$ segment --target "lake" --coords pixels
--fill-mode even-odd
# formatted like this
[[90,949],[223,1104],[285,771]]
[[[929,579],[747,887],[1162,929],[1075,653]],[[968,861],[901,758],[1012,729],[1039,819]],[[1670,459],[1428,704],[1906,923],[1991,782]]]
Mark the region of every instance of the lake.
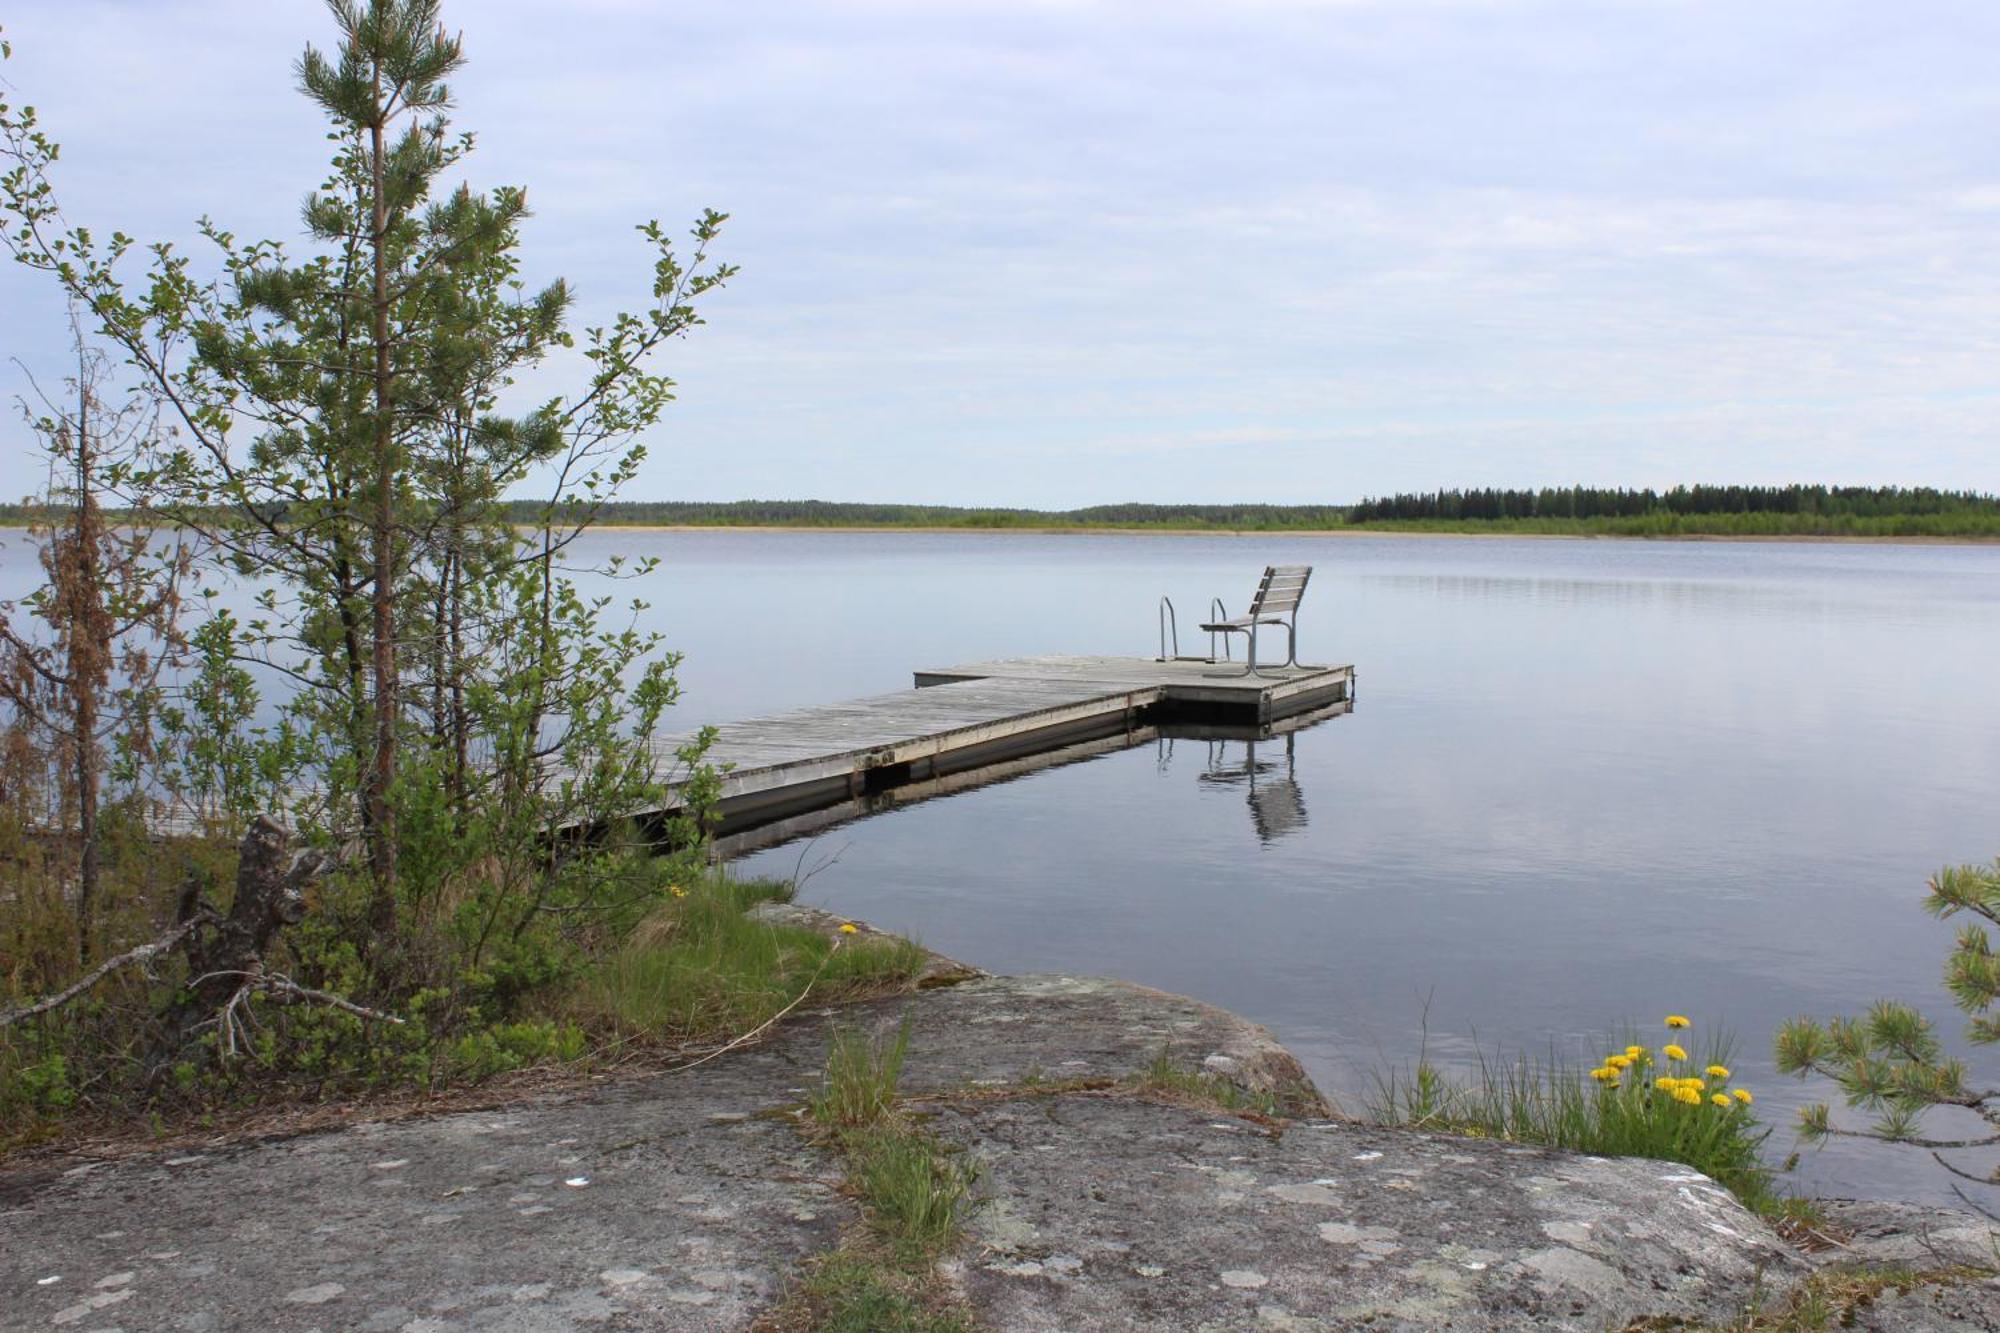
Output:
[[[1212,1001],[1269,1025],[1335,1099],[1358,1111],[1378,1070],[1429,1055],[1461,1066],[1480,1048],[1600,1058],[1606,1036],[1631,1022],[1652,1040],[1669,1011],[1736,1033],[1738,1081],[1757,1092],[1774,1160],[1791,1151],[1794,1108],[1825,1093],[1775,1077],[1771,1031],[1787,1015],[1848,1013],[1885,994],[1921,1003],[1955,1039],[1961,1024],[1937,980],[1953,929],[1919,909],[1925,878],[1940,865],[2000,855],[2000,547],[1444,538],[614,531],[590,535],[584,553],[659,556],[642,619],[686,653],[678,727],[906,688],[913,668],[1040,652],[1154,654],[1159,595],[1179,605],[1186,651],[1211,595],[1240,611],[1265,563],[1311,563],[1317,570],[1300,615],[1302,660],[1357,664],[1357,708],[1282,742],[1160,741],[851,823],[737,863],[745,874],[811,873],[800,896],[996,971],[1058,970],[1111,975]],[[1948,1200],[1947,1178],[1919,1152],[1848,1142],[1804,1156],[1795,1186],[1821,1192]],[[32,577],[17,539],[0,560],[0,586]],[[1257,787],[1303,817],[1259,821]]]
[[[1333,1097],[1358,1108],[1379,1069],[1429,1054],[1450,1063],[1496,1047],[1596,1060],[1606,1033],[1629,1022],[1652,1034],[1670,1010],[1736,1033],[1738,1078],[1758,1094],[1776,1158],[1791,1151],[1791,1116],[1812,1090],[1773,1073],[1769,1034],[1784,1016],[1849,1012],[1881,994],[1922,1002],[1953,1035],[1961,1026],[1937,980],[1952,930],[1919,909],[1925,878],[1940,865],[2000,855],[2000,547],[1363,537],[615,531],[592,537],[601,548],[660,556],[647,617],[686,652],[684,722],[720,721],[906,687],[912,668],[1035,652],[1154,654],[1158,596],[1173,595],[1186,630],[1216,594],[1240,612],[1264,563],[1313,563],[1317,572],[1300,616],[1302,660],[1356,663],[1359,699],[1353,713],[1255,748],[1260,783],[1291,781],[1304,824],[1259,834],[1243,742],[1161,741],[853,823],[738,863],[745,873],[813,872],[801,896],[997,971],[1060,970],[1113,975],[1218,1003],[1269,1025]],[[1945,1176],[1918,1152],[1846,1143],[1804,1156],[1795,1183],[1825,1192],[1949,1198]]]

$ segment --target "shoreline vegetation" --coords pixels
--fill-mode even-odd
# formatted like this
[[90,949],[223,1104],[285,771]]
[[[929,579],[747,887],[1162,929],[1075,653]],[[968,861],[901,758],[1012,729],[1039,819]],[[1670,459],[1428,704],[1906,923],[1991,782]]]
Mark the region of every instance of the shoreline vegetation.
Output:
[[[616,500],[590,505],[591,525],[664,530],[981,531],[1036,533],[1113,532],[1210,534],[1279,533],[1303,536],[1386,534],[1740,540],[2000,541],[2000,496],[1969,490],[1791,484],[1784,486],[1699,485],[1662,491],[1624,488],[1457,489],[1404,493],[1347,504],[1111,504],[1065,509],[796,500],[674,501]],[[496,501],[496,517],[520,528],[536,528],[548,521],[545,501]],[[63,516],[58,505],[0,504],[0,527],[46,524]],[[113,523],[132,514],[106,508]]]
[[[661,502],[623,501],[603,507],[596,520],[606,526],[678,528],[1084,532],[1484,535],[1731,539],[2000,540],[2000,497],[1972,491],[1791,485],[1781,487],[1693,486],[1659,492],[1648,489],[1445,490],[1370,498],[1351,505],[1197,504],[1114,504],[1062,510],[808,501]],[[519,505],[518,521],[533,521],[531,508]]]

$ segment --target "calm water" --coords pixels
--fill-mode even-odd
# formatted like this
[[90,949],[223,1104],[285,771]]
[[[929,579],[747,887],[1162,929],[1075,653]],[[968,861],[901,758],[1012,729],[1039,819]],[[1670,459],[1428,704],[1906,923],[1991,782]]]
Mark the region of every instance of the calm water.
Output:
[[[994,969],[1107,973],[1210,1000],[1267,1023],[1335,1096],[1358,1103],[1376,1068],[1413,1059],[1427,1030],[1432,1054],[1454,1059],[1494,1043],[1596,1057],[1604,1030],[1677,1010],[1739,1034],[1738,1064],[1785,1153],[1801,1088],[1771,1072],[1768,1035],[1785,1015],[1838,1012],[1886,994],[1949,1010],[1936,979],[1950,932],[1918,909],[1924,878],[1940,864],[2000,855],[2000,548],[1362,538],[620,533],[609,540],[663,556],[653,612],[685,649],[689,720],[720,720],[906,686],[911,667],[1036,651],[1152,653],[1157,596],[1172,593],[1186,618],[1216,593],[1238,608],[1263,563],[1305,561],[1318,569],[1301,617],[1304,660],[1357,663],[1359,707],[1283,743],[1259,745],[1265,791],[1289,771],[1306,823],[1261,837],[1245,782],[1216,781],[1245,766],[1245,745],[1154,744],[840,827],[803,852],[808,865],[837,854],[804,895]],[[1944,1179],[1918,1155],[1854,1146],[1807,1154],[1802,1183],[1828,1190],[1939,1197]],[[745,870],[787,874],[800,862],[796,845],[749,857]]]
[[[1805,1090],[1771,1072],[1769,1033],[1786,1015],[1848,1011],[1881,994],[1917,1000],[1959,1030],[1937,978],[1951,931],[1918,908],[1925,877],[1940,864],[2000,855],[2000,548],[1447,539],[615,532],[593,536],[594,550],[659,555],[645,616],[685,652],[683,723],[721,721],[908,686],[911,668],[1031,652],[1153,653],[1157,597],[1172,593],[1187,622],[1217,593],[1239,611],[1262,564],[1308,562],[1318,569],[1301,615],[1302,658],[1358,664],[1357,711],[1256,750],[1259,792],[1305,813],[1289,831],[1258,827],[1241,744],[1154,743],[836,828],[811,845],[757,853],[742,868],[777,875],[830,859],[803,895],[997,971],[1064,970],[1115,975],[1218,1003],[1268,1024],[1335,1097],[1358,1106],[1377,1067],[1413,1060],[1422,1042],[1447,1061],[1496,1045],[1596,1058],[1605,1031],[1677,1011],[1737,1033],[1739,1078],[1755,1090],[1781,1157]],[[1948,1198],[1944,1177],[1919,1154],[1852,1145],[1806,1154],[1800,1183],[1829,1192]],[[0,584],[21,582],[23,553],[15,544],[0,557]]]

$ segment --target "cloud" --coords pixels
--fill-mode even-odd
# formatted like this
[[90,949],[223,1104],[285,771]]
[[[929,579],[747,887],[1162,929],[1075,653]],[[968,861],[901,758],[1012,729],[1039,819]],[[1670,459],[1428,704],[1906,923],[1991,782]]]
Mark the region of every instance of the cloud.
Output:
[[[1891,14],[1861,2],[1675,3],[861,4],[743,4],[726,9],[455,0],[473,62],[458,87],[463,122],[481,134],[474,178],[530,185],[526,277],[570,276],[588,321],[643,295],[645,258],[628,227],[714,205],[733,212],[724,248],[745,270],[670,365],[684,387],[633,493],[711,497],[776,494],[1059,505],[1125,498],[1346,498],[1416,485],[1738,479],[1896,480],[2000,488],[2000,407],[1985,390],[2000,321],[2000,251],[1987,236],[2000,195],[1989,132],[2000,98],[1979,57],[2000,37],[2000,14],[1936,1]],[[317,6],[27,0],[8,15],[19,52],[10,74],[66,145],[64,188],[82,217],[182,239],[204,210],[246,234],[290,234],[324,148],[288,68],[304,39],[327,40]],[[8,347],[46,373],[57,306],[7,275]],[[23,488],[27,469],[0,464],[0,494]]]

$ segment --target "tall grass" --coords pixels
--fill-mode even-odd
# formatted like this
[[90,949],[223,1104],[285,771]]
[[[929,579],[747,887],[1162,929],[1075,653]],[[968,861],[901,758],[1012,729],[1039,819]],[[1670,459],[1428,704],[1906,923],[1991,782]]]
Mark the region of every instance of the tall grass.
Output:
[[921,1265],[958,1241],[977,1170],[942,1141],[900,1111],[897,1101],[898,1086],[912,1030],[908,1014],[892,1036],[872,1036],[855,1028],[841,1028],[833,1034],[820,1090],[806,1104],[809,1115],[837,1144],[845,1157],[848,1186],[864,1203],[870,1228],[904,1266]]
[[[1729,1069],[1732,1042],[1725,1036],[1709,1039],[1700,1050],[1676,1059],[1666,1053],[1669,1042],[1647,1048],[1630,1036],[1613,1054],[1631,1063],[1621,1070],[1608,1063],[1586,1072],[1552,1053],[1549,1059],[1480,1057],[1475,1075],[1454,1079],[1424,1058],[1406,1072],[1378,1074],[1370,1111],[1381,1122],[1562,1148],[1599,1155],[1642,1157],[1684,1163],[1717,1180],[1753,1209],[1767,1210],[1779,1204],[1759,1152],[1771,1131],[1757,1121],[1747,1096],[1738,1096],[1728,1077],[1708,1071]],[[1660,1087],[1662,1078],[1677,1086]]]
[[714,876],[685,886],[675,885],[658,909],[580,980],[567,1004],[570,1015],[589,1029],[667,1041],[707,1040],[746,1033],[779,1013],[811,986],[815,1000],[834,1001],[896,990],[912,982],[924,964],[923,949],[909,941],[842,936],[838,944],[813,930],[771,923],[746,914],[755,904],[788,898],[791,886],[781,881],[746,881]]
[[821,1088],[808,1102],[809,1113],[820,1123],[831,1128],[852,1128],[879,1123],[894,1112],[901,1070],[906,1057],[912,1022],[906,1014],[895,1035],[885,1041],[850,1026],[836,1029],[831,1040]]

